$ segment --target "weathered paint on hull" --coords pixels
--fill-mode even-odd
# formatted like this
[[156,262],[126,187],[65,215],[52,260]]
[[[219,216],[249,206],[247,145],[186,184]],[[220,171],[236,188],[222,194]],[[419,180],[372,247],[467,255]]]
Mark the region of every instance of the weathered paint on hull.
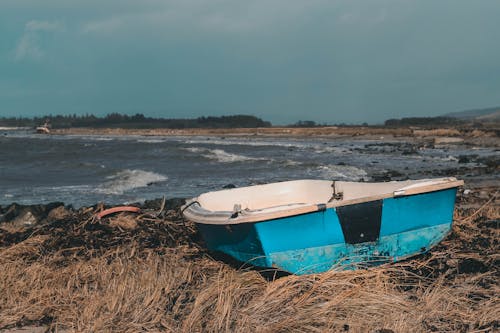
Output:
[[238,260],[262,267],[275,267],[296,274],[306,274],[323,272],[332,269],[338,270],[351,269],[395,261],[424,252],[439,242],[451,230],[456,188],[415,195],[385,199],[380,202],[365,203],[348,207],[332,208],[312,213],[287,217],[269,221],[231,225],[219,225],[197,224],[210,250],[226,253]]
[[274,266],[278,266],[280,269],[297,274],[303,274],[320,273],[329,270],[344,270],[349,269],[364,268],[390,262],[394,262],[415,254],[422,253],[438,243],[450,230],[450,224],[443,224],[441,225],[419,229],[418,232],[412,231],[381,237],[378,242],[370,242],[355,244],[335,244],[326,246],[270,253],[269,257]]

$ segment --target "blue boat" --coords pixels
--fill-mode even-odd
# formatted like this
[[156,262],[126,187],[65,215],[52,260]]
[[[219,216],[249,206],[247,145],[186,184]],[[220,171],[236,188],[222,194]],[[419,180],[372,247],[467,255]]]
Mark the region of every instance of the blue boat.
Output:
[[457,187],[463,185],[463,181],[452,178],[440,178],[380,183],[349,182],[320,180],[298,180],[217,191],[205,193],[188,201],[182,209],[185,218],[195,222],[209,250],[221,252],[243,262],[262,267],[271,267],[296,274],[308,274],[334,270],[356,269],[404,259],[427,251],[443,239],[451,230]]

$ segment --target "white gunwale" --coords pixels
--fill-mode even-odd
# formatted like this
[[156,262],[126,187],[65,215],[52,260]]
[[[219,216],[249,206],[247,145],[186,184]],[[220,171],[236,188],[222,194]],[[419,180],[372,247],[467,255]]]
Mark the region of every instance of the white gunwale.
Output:
[[[205,193],[186,202],[182,209],[185,217],[193,222],[205,224],[226,225],[266,221],[280,218],[309,213],[331,208],[396,197],[413,195],[437,191],[462,186],[464,182],[452,177],[444,178],[378,183],[338,182],[323,180],[299,180],[210,192]],[[344,198],[339,200],[331,199],[334,192],[344,192]],[[296,193],[302,190],[308,193]]]

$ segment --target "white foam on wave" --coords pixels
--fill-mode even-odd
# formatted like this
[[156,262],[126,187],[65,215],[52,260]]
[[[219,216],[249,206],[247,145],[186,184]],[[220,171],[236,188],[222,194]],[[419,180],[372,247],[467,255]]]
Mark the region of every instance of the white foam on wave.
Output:
[[27,130],[31,128],[29,127],[12,127],[4,126],[0,126],[0,130],[8,131],[23,130]]
[[303,164],[304,163],[294,160],[288,159],[283,161],[282,160],[282,164],[286,167],[287,166],[298,166]]
[[182,142],[189,144],[203,144],[220,145],[224,146],[231,145],[252,146],[259,147],[263,146],[284,147],[295,147],[304,146],[303,144],[299,143],[286,142],[274,141],[264,141],[260,140],[256,141],[245,140],[223,139],[212,139],[208,140],[196,139],[186,140]]
[[136,170],[126,169],[121,171],[120,171],[113,175],[107,177],[108,181],[98,188],[96,192],[107,194],[114,194],[118,195],[122,194],[127,191],[137,188],[145,187],[153,183],[164,181],[168,179],[166,176],[153,172],[141,170]]
[[165,140],[159,139],[140,139],[136,141],[139,143],[161,143],[165,142]]
[[73,191],[83,191],[91,189],[91,186],[89,185],[65,185],[61,186],[52,187],[49,189],[72,192]]
[[353,166],[343,165],[324,165],[318,167],[317,170],[322,177],[327,179],[338,180],[358,181],[367,176],[367,174],[365,170]]
[[328,146],[321,146],[317,145],[319,146],[313,146],[314,153],[320,154],[329,153],[344,154],[348,153],[352,153],[353,152],[348,149],[338,147]]
[[194,153],[200,153],[206,150],[206,149],[195,147],[189,147],[185,148],[181,148],[184,150]]
[[353,153],[350,149],[343,147],[331,146],[315,142],[306,142],[284,141],[252,140],[218,139],[205,140],[197,139],[183,141],[187,144],[207,144],[224,146],[231,145],[251,146],[258,147],[278,147],[311,151],[311,150],[315,153],[320,154],[329,153],[340,154]]
[[418,155],[416,156],[405,156],[405,158],[410,158],[423,160],[439,162],[457,162],[459,159],[456,157],[451,155],[443,156],[438,156],[422,155]]
[[196,153],[208,159],[215,160],[221,163],[230,163],[247,161],[266,160],[265,158],[252,157],[231,153],[225,151],[221,149],[209,149],[194,147],[184,148],[184,149],[193,153]]
[[115,138],[109,137],[90,137],[89,139],[93,141],[111,141]]
[[450,155],[449,155],[445,157],[441,157],[440,160],[444,161],[448,161],[457,162],[459,159],[457,157]]
[[209,151],[209,154],[205,155],[204,156],[208,158],[214,159],[220,162],[225,163],[239,162],[243,161],[258,160],[263,160],[260,158],[255,158],[237,154],[229,153],[223,150],[219,149],[214,149]]

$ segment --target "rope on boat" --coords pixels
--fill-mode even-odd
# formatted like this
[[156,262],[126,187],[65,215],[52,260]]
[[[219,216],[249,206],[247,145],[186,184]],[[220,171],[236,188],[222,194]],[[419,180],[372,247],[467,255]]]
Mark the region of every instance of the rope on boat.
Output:
[[332,202],[334,200],[342,200],[343,198],[343,192],[336,192],[336,186],[335,181],[332,181],[332,183],[331,187],[333,188],[333,192],[332,196],[328,201],[328,202]]

